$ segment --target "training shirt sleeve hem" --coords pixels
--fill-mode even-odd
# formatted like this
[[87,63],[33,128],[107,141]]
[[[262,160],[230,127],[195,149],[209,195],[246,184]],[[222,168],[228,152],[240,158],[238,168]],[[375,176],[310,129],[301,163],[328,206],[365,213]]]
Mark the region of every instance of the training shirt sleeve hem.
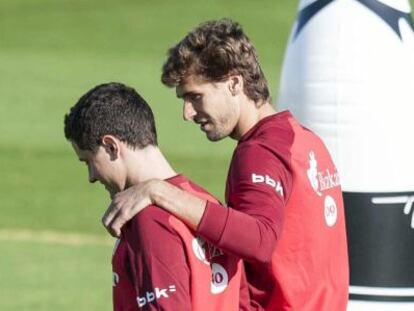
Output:
[[213,243],[219,242],[226,225],[229,213],[229,209],[219,204],[207,201],[205,210],[201,220],[197,228],[197,234],[201,235]]

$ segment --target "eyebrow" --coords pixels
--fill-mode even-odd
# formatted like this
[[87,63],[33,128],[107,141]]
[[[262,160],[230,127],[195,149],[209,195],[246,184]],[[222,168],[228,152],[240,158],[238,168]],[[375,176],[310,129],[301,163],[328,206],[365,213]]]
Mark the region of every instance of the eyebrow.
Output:
[[190,92],[185,92],[181,94],[177,93],[176,94],[177,98],[186,98],[184,97],[199,95],[199,94],[195,92],[189,91]]

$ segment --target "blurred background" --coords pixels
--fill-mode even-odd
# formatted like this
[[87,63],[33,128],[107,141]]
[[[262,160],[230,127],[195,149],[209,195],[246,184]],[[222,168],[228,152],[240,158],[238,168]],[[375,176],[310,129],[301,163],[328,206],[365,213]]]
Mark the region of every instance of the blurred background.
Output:
[[[153,107],[157,124],[160,146],[176,170],[186,175],[223,200],[225,179],[235,142],[229,139],[216,143],[209,142],[197,126],[182,121],[182,102],[176,98],[174,90],[165,88],[160,81],[161,67],[165,60],[167,49],[176,43],[193,27],[206,20],[228,17],[240,22],[257,49],[262,67],[267,77],[273,98],[277,98],[280,72],[287,41],[296,13],[298,1],[286,0],[261,1],[235,0],[220,1],[181,0],[177,1],[155,0],[150,1],[138,0],[0,0],[0,285],[0,311],[27,310],[112,310],[112,281],[111,258],[114,241],[106,232],[101,224],[101,218],[111,200],[103,187],[89,184],[86,167],[78,161],[63,133],[63,116],[81,95],[97,84],[113,81],[122,82],[135,88]],[[413,8],[414,0],[409,0]]]
[[63,134],[63,116],[82,94],[94,86],[103,82],[118,81],[134,86],[153,108],[157,122],[160,146],[177,171],[185,174],[222,199],[225,179],[234,144],[230,139],[216,144],[209,142],[197,126],[182,121],[181,101],[176,98],[174,90],[165,88],[160,82],[161,67],[165,59],[167,49],[177,42],[193,27],[206,20],[229,17],[241,23],[258,50],[259,57],[274,97],[288,35],[296,13],[297,2],[289,0],[266,1],[228,0],[192,1],[128,0],[111,1],[101,0],[0,0],[0,267],[0,310],[112,310],[112,284],[111,259],[113,242],[101,225],[101,216],[111,201],[102,186],[88,184],[86,167],[78,161]]

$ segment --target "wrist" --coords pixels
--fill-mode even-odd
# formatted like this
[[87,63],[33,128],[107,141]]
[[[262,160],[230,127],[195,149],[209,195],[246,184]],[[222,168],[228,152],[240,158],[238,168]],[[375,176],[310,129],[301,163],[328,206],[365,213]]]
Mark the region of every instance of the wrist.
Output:
[[163,183],[165,183],[161,180],[157,179],[152,179],[147,182],[147,195],[150,201],[150,204],[156,205],[160,205],[162,194],[161,188]]

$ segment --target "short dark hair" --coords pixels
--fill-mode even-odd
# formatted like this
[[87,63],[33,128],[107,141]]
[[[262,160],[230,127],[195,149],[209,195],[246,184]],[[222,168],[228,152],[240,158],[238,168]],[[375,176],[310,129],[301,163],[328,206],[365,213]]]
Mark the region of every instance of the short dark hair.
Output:
[[270,99],[270,95],[266,79],[259,64],[255,48],[250,41],[239,24],[228,19],[222,19],[205,22],[190,32],[175,46],[168,50],[168,58],[163,67],[161,81],[169,87],[175,87],[182,83],[184,79],[191,75],[199,76],[205,80],[211,82],[218,82],[223,80],[229,76],[235,74],[239,74],[243,77],[244,83],[244,92],[246,96],[255,102],[263,101],[265,102]]
[[113,135],[123,142],[134,148],[143,148],[149,145],[157,145],[157,138],[154,117],[151,109],[145,100],[132,88],[120,83],[109,83],[96,86],[81,97],[77,102],[64,117],[64,130],[66,139],[75,142],[80,149],[94,151],[102,142],[103,135]]

